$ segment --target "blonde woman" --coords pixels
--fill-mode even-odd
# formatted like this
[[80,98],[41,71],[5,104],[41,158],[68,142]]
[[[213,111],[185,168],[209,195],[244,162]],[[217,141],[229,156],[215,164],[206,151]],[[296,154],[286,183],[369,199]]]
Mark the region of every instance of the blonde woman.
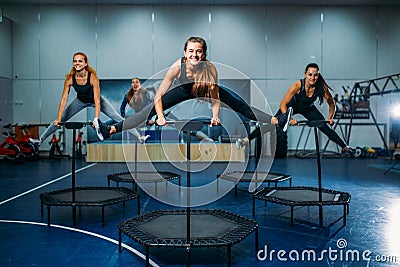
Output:
[[[38,139],[30,139],[35,145],[40,146],[45,139],[56,131],[60,122],[66,122],[77,113],[87,107],[95,107],[95,112],[93,123],[97,134],[100,140],[104,140],[99,128],[99,122],[100,111],[104,113],[113,120],[119,122],[123,120],[123,119],[109,102],[100,95],[99,79],[96,72],[89,64],[87,55],[82,52],[78,52],[73,55],[73,65],[69,73],[67,73],[64,83],[64,87],[58,110],[57,118],[53,122]],[[71,87],[75,89],[76,93],[76,97],[68,106],[67,103]],[[138,132],[134,130],[137,137],[143,139]]]

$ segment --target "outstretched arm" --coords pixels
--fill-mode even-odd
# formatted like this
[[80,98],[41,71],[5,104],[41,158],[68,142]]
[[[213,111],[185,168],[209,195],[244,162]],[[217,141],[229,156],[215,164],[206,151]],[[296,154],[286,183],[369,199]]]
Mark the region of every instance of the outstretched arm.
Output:
[[70,93],[70,88],[72,85],[72,77],[68,78],[64,81],[64,87],[62,95],[59,106],[57,119],[52,123],[56,126],[58,126],[58,124],[61,120],[62,119],[62,115],[64,111],[68,99],[69,91]]
[[335,103],[331,94],[329,91],[329,88],[328,88],[324,86],[324,98],[327,103],[329,107],[329,112],[327,120],[328,120],[330,125],[332,125],[334,124],[333,117],[335,113],[336,107]]
[[220,123],[219,115],[220,111],[220,105],[221,107],[219,96],[218,77],[217,71],[214,65],[212,65],[211,70],[211,72],[214,78],[215,84],[214,83],[214,87],[211,91],[210,89],[210,94],[212,106],[212,117],[210,125],[211,127],[214,125],[219,125]]
[[93,88],[94,99],[95,109],[95,118],[99,118],[100,116],[100,89],[99,80],[97,76],[95,75],[91,75],[90,80],[91,84]]
[[180,59],[179,59],[169,68],[167,72],[158,89],[154,98],[155,111],[156,111],[158,119],[157,120],[157,124],[160,125],[165,125],[166,121],[164,116],[164,112],[162,103],[162,99],[163,95],[167,92],[171,85],[174,79],[179,75],[181,67],[180,64]]

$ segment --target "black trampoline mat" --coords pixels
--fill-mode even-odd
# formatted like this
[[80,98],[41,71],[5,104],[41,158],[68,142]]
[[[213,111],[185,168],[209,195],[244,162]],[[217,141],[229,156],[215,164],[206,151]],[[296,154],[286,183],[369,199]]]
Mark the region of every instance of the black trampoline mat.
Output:
[[[186,230],[187,216],[184,214],[163,214],[165,215],[153,219],[136,226],[140,230],[161,239],[186,239]],[[190,216],[190,236],[194,239],[214,239],[223,236],[238,227],[239,225],[225,219],[208,214],[197,214]]]
[[128,182],[134,182],[145,183],[162,182],[167,181],[181,177],[177,174],[166,172],[158,172],[160,173],[154,172],[127,172],[125,173],[118,174],[112,175],[110,176],[112,180]]
[[256,174],[255,179],[255,181],[261,182],[265,181],[266,182],[279,180],[283,178],[289,178],[289,177],[282,174],[277,173],[265,172],[233,172],[231,173],[223,174],[219,177],[222,179],[234,181],[239,181],[237,180],[244,181],[250,181],[252,180],[254,175]]
[[[94,203],[98,203],[107,202],[113,200],[122,200],[133,195],[133,192],[125,192],[126,190],[111,188],[77,188],[75,191],[75,202]],[[63,190],[52,192],[46,194],[47,196],[52,198],[52,203],[64,203],[62,202],[71,203],[72,201],[72,189],[68,190]]]
[[[264,196],[269,197],[271,197],[288,201],[299,202],[318,202],[319,200],[319,192],[315,190],[305,189],[298,190],[292,189],[287,189],[283,190],[272,190]],[[341,193],[322,192],[322,201],[338,201]]]

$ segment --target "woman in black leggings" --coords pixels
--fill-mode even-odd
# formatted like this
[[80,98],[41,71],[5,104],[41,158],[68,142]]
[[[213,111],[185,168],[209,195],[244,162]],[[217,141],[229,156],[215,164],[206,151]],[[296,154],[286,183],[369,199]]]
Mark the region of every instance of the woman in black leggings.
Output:
[[[319,66],[315,63],[311,63],[306,66],[304,75],[304,79],[299,80],[292,84],[283,98],[280,104],[280,108],[272,120],[272,124],[278,125],[280,118],[287,116],[291,125],[297,124],[297,121],[290,116],[293,114],[302,114],[308,121],[321,120],[325,120],[324,117],[314,104],[314,103],[318,98],[319,104],[322,104],[324,99],[329,106],[329,113],[327,119],[330,126],[326,124],[319,128],[328,138],[340,146],[344,153],[357,157],[361,154],[361,150],[355,150],[349,147],[338,135],[331,127],[334,123],[333,117],[335,112],[335,104],[332,96],[330,92],[331,89],[319,72]],[[237,142],[238,147],[245,145],[254,137],[261,136],[257,129],[247,137]]]
[[[218,83],[218,75],[215,67],[211,62],[206,59],[207,45],[204,39],[200,37],[190,37],[186,42],[184,46],[184,57],[176,60],[168,70],[158,89],[154,99],[154,103],[147,106],[127,119],[123,122],[115,124],[108,129],[104,124],[101,131],[106,139],[111,134],[136,127],[141,123],[147,119],[157,115],[156,123],[161,126],[166,124],[166,120],[164,115],[164,111],[183,101],[196,98],[203,98],[210,101],[212,106],[212,117],[209,126],[220,125],[219,115],[221,104],[243,115],[251,120],[258,121],[265,123],[271,123],[273,117],[265,112],[250,106],[239,96],[228,89],[217,85]],[[171,85],[174,85],[171,90]]]

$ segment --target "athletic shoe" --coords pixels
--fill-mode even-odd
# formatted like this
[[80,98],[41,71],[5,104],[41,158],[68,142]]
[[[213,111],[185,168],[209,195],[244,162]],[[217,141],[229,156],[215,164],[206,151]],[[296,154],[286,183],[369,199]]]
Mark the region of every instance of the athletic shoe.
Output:
[[348,150],[343,149],[343,152],[345,156],[357,158],[361,155],[361,150],[358,148],[354,149],[352,148],[347,146]]
[[100,120],[98,119],[100,118],[94,118],[93,122],[92,123],[95,129],[97,135],[100,141],[103,141],[104,139],[103,135],[102,134],[100,129],[100,125],[102,124]]
[[43,141],[40,139],[29,138],[29,140],[34,146],[39,147],[40,147]]
[[150,136],[151,135],[145,135],[147,136],[142,135],[137,139],[139,140],[141,144],[145,143]]
[[[102,142],[104,139],[108,139],[110,136],[110,126],[106,124],[103,124],[99,119],[95,120],[98,124],[98,129],[96,129],[96,132],[97,135]],[[96,126],[94,127],[96,128]]]
[[293,114],[293,108],[291,107],[289,107],[287,111],[279,116],[278,119],[278,124],[280,128],[281,128],[283,132],[286,132],[291,118]]
[[248,143],[243,140],[245,139],[239,138],[238,138],[235,143],[236,143],[237,149],[239,149],[240,151],[241,148],[246,146],[247,144]]

